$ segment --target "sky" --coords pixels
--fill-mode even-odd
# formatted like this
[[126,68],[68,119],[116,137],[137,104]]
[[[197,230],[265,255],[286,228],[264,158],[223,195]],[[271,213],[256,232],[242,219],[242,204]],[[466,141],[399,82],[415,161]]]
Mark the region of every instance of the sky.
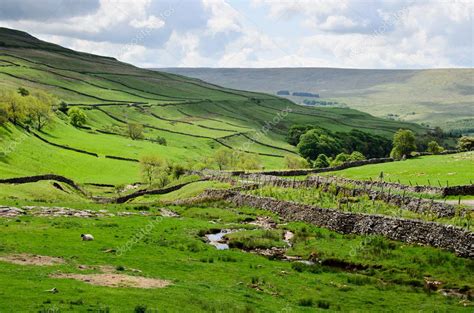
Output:
[[23,30],[43,40],[56,43],[75,50],[114,57],[122,61],[143,67],[328,67],[392,69],[423,68],[472,67],[474,56],[474,0],[388,0],[382,1],[354,0],[102,0],[0,0],[0,26]]

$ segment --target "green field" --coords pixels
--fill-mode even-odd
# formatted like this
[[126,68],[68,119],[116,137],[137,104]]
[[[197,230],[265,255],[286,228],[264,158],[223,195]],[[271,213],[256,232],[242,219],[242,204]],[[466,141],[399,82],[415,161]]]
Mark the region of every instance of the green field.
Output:
[[[47,174],[63,175],[76,184],[53,180],[19,183],[0,183],[0,312],[362,312],[389,312],[401,309],[405,312],[473,312],[474,259],[459,257],[449,251],[388,240],[384,237],[338,233],[309,224],[284,220],[270,211],[199,197],[206,190],[240,187],[248,183],[237,179],[213,180],[194,169],[217,169],[215,153],[223,147],[241,153],[244,160],[256,158],[263,169],[283,169],[286,155],[297,156],[296,148],[288,144],[285,137],[289,128],[296,124],[319,126],[335,132],[346,132],[357,129],[389,138],[402,127],[421,135],[429,130],[417,124],[392,121],[347,108],[307,108],[268,94],[230,89],[192,78],[138,68],[110,58],[77,52],[44,42],[21,32],[0,28],[0,88],[13,91],[23,87],[32,92],[42,89],[66,103],[64,111],[78,106],[87,114],[84,127],[74,127],[67,114],[58,109],[44,128],[38,131],[21,123],[5,122],[0,128],[0,179]],[[429,178],[434,185],[440,177],[449,177],[449,184],[468,184],[472,176],[473,152],[460,154],[428,157],[351,169],[336,174],[365,179],[377,177],[382,170],[386,179],[423,184]],[[337,194],[313,189],[261,188],[248,193],[347,211],[433,221],[472,230],[471,213],[440,219],[359,197],[355,206],[340,206]],[[143,157],[157,156],[174,171],[168,173],[163,165],[154,176],[164,173],[169,180],[160,185],[145,178]],[[132,140],[128,132],[130,123],[143,127],[143,138]],[[93,234],[94,241],[81,241],[81,234]],[[124,203],[119,200],[134,193],[138,196]],[[227,244],[229,249],[219,250],[213,245]],[[222,235],[220,241],[210,239]]]
[[[64,174],[81,182],[114,183],[136,182],[139,176],[135,165],[128,162],[104,160],[105,155],[139,159],[145,155],[155,154],[169,160],[197,164],[202,163],[204,158],[212,156],[217,148],[230,147],[235,150],[245,150],[259,157],[264,168],[280,168],[284,167],[283,156],[297,153],[295,148],[285,141],[286,131],[294,124],[313,124],[335,131],[347,131],[357,129],[390,137],[400,128],[409,128],[421,134],[426,130],[418,125],[384,120],[354,110],[334,108],[322,109],[300,107],[287,100],[270,95],[229,89],[210,84],[203,81],[171,74],[141,69],[109,58],[80,53],[40,41],[26,34],[2,28],[0,34],[4,46],[0,52],[0,60],[7,65],[0,67],[0,88],[15,90],[21,86],[33,91],[37,89],[45,90],[71,106],[78,106],[86,110],[88,130],[71,127],[66,116],[58,111],[57,116],[39,135],[50,142],[98,154],[98,159],[72,151],[65,151],[47,144],[20,129],[14,129],[10,126],[0,130],[0,139],[3,147],[13,145],[17,147],[6,157],[0,159],[0,177],[49,173]],[[127,123],[136,123],[144,125],[144,140],[132,140],[126,136]],[[262,137],[257,137],[258,132],[286,108],[292,111],[285,116]],[[162,146],[153,142],[158,136],[166,139],[168,145]],[[16,145],[16,139],[22,137],[22,132],[27,136],[20,144]],[[71,162],[75,166],[65,166],[64,159]],[[248,138],[259,138],[255,142]],[[104,169],[100,174],[96,168]]]
[[[221,251],[204,242],[201,234],[211,229],[253,227],[241,223],[258,215],[268,215],[265,211],[210,206],[206,209],[199,207],[170,207],[181,214],[182,218],[159,217],[154,207],[149,210],[151,217],[106,217],[93,219],[75,218],[43,218],[26,216],[14,220],[0,219],[2,232],[1,255],[24,253],[62,257],[63,264],[50,266],[16,265],[1,260],[0,283],[2,295],[9,295],[0,302],[0,310],[7,312],[14,307],[16,312],[57,310],[64,311],[91,311],[132,312],[138,308],[146,306],[150,312],[156,311],[207,312],[211,311],[242,312],[275,311],[281,310],[304,311],[322,310],[351,311],[370,306],[372,311],[383,311],[402,306],[406,312],[430,311],[434,310],[468,312],[472,309],[458,304],[457,299],[422,291],[425,275],[444,281],[449,287],[472,285],[473,260],[460,259],[434,249],[404,245],[377,237],[345,236],[300,223],[287,224],[280,227],[296,234],[288,254],[307,258],[311,251],[317,251],[320,256],[383,267],[356,271],[347,271],[330,266],[306,265],[297,262],[271,261],[264,257],[234,249]],[[113,273],[167,280],[171,285],[160,289],[118,288],[96,286],[76,280],[52,277],[58,273],[95,274],[105,270],[100,266],[108,266]],[[108,249],[118,249],[151,223],[153,225],[143,238],[119,256],[102,252]],[[261,231],[253,230],[232,237],[235,242],[261,235]],[[97,240],[92,242],[80,242],[79,233],[92,232]],[[384,253],[379,248],[387,245],[391,248]],[[48,293],[53,288],[57,288],[58,294]],[[127,209],[122,207],[109,211],[115,212]],[[349,253],[356,246],[358,253]],[[77,269],[81,265],[90,269]]]
[[351,168],[339,171],[325,173],[324,175],[329,175],[340,176],[360,180],[380,180],[380,175],[383,171],[383,176],[385,181],[398,182],[408,185],[420,185],[443,186],[466,185],[471,184],[474,180],[474,152],[466,152],[457,154],[441,155],[419,157],[403,161],[379,164],[367,165],[360,167]]

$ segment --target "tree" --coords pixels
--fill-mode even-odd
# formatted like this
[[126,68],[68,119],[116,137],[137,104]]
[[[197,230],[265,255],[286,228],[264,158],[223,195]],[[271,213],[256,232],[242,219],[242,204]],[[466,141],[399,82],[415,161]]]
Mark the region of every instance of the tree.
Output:
[[128,133],[131,139],[135,140],[139,139],[143,139],[143,127],[141,124],[135,123],[129,123],[128,126]]
[[433,153],[434,154],[438,154],[444,150],[444,148],[440,146],[437,142],[433,140],[434,141],[430,141],[428,144],[427,152]]
[[303,158],[295,156],[290,155],[286,155],[284,159],[286,167],[286,168],[291,169],[300,169],[307,168],[310,166],[309,165],[308,161]]
[[357,151],[353,151],[350,156],[349,155],[348,161],[357,161],[366,160],[366,158],[362,153]]
[[472,136],[462,136],[458,141],[458,148],[463,151],[469,151],[474,150],[474,137]]
[[313,167],[316,168],[324,168],[329,167],[329,162],[330,164],[328,157],[324,154],[319,154],[317,158],[313,163]]
[[25,117],[26,119],[27,107],[26,102],[24,98],[18,94],[13,92],[6,91],[1,93],[0,97],[0,101],[1,101],[6,112],[6,116],[8,120],[14,124],[18,124],[24,121]]
[[337,140],[318,129],[310,130],[300,137],[300,141],[297,146],[299,152],[301,156],[307,159],[312,160],[316,159],[319,154],[324,154],[332,156],[341,150],[341,146]]
[[53,116],[52,111],[52,107],[51,102],[35,97],[29,96],[24,98],[27,102],[27,114],[29,121],[36,129],[40,131],[44,126],[52,120]]
[[215,151],[213,158],[214,162],[216,163],[220,171],[221,170],[228,168],[231,164],[232,160],[232,151],[229,149],[225,148],[221,148]]
[[392,150],[390,154],[391,158],[400,159],[404,156],[408,156],[412,152],[416,150],[415,137],[414,133],[410,130],[399,129],[395,134],[393,138],[393,146]]
[[68,110],[68,114],[71,124],[76,127],[80,127],[82,126],[86,123],[87,117],[84,111],[81,109],[77,107],[74,107]]
[[308,130],[313,129],[314,127],[310,125],[292,125],[288,131],[286,138],[288,143],[296,147],[300,140],[301,135],[305,134]]
[[163,159],[158,156],[152,155],[144,156],[140,159],[141,174],[147,184],[148,183],[150,186],[154,184],[160,187],[164,187],[169,181],[169,177],[171,170],[169,164]]
[[24,97],[26,96],[30,96],[28,95],[30,94],[28,90],[23,87],[19,87],[17,91],[19,92],[17,93]]
[[330,164],[331,167],[333,167],[341,165],[344,163],[349,161],[350,159],[350,155],[345,153],[339,153],[336,157]]

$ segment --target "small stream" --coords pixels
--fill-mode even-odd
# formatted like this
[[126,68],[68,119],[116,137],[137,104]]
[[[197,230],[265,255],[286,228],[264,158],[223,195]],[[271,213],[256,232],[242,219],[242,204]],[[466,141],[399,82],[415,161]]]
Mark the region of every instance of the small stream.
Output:
[[227,234],[238,231],[237,230],[225,229],[224,229],[219,232],[214,234],[206,234],[205,236],[209,242],[208,243],[214,246],[219,250],[224,250],[229,249],[229,245],[226,243],[224,238],[223,237]]

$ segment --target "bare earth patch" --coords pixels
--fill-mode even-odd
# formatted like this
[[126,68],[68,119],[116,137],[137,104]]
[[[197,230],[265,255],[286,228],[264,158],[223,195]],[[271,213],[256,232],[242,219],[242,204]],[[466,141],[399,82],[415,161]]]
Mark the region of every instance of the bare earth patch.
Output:
[[101,274],[74,274],[71,273],[67,274],[56,274],[51,277],[58,278],[67,278],[79,280],[90,284],[95,285],[110,287],[121,287],[144,288],[163,288],[171,284],[171,282],[166,280],[148,278],[137,276],[133,276],[122,274],[105,273]]
[[12,254],[14,255],[0,256],[0,260],[11,263],[22,265],[28,265],[47,266],[56,265],[65,263],[63,259],[56,257],[44,256],[40,255],[24,254]]

